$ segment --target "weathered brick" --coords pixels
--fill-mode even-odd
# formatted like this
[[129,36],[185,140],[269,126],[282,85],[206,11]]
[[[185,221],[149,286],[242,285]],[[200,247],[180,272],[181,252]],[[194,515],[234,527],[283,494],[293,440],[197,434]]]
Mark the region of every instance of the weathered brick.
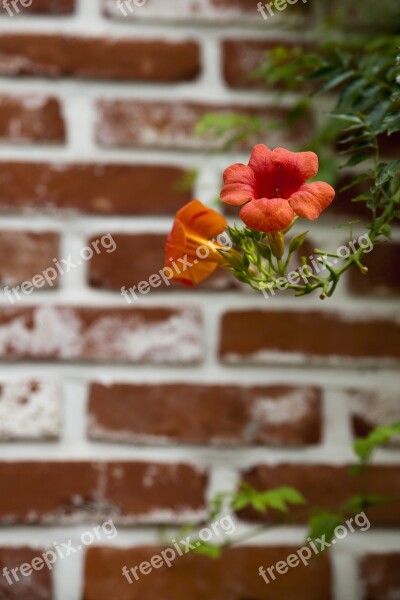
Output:
[[108,600],[113,597],[123,600],[152,600],[159,597],[165,600],[229,600],[291,600],[331,600],[332,575],[329,558],[324,555],[310,561],[308,567],[301,565],[291,569],[284,576],[280,576],[268,586],[258,573],[261,564],[266,568],[274,565],[299,549],[294,546],[267,547],[263,546],[247,546],[225,550],[219,560],[190,553],[177,558],[169,569],[165,564],[151,571],[147,577],[139,572],[139,580],[132,579],[132,585],[122,574],[123,567],[133,568],[144,562],[149,562],[153,556],[159,556],[163,548],[158,545],[130,548],[90,547],[86,555],[85,580],[83,600]]
[[364,10],[360,11],[356,10],[352,0],[342,0],[339,4],[327,3],[321,6],[320,16],[328,21],[334,23],[337,28],[343,31],[345,35],[356,30],[379,35],[380,31],[386,34],[391,31],[398,32],[397,24],[399,19],[399,9],[397,0],[382,0],[378,11],[374,0],[365,0],[363,6]]
[[244,445],[266,444],[275,445],[299,445],[319,443],[321,438],[321,391],[316,388],[300,388],[284,386],[267,386],[249,387],[225,385],[195,385],[174,383],[154,386],[119,384],[108,386],[94,383],[91,388],[89,410],[89,435],[92,439],[138,443],[185,443],[189,444]]
[[150,522],[157,523],[179,523],[196,522],[206,516],[205,495],[208,479],[206,474],[189,465],[181,464],[174,464],[134,462],[108,463],[104,495],[107,505],[112,507],[117,513],[117,521],[124,523]]
[[[187,21],[191,23],[195,21],[205,22],[238,23],[247,22],[264,26],[266,22],[257,10],[257,4],[252,0],[210,0],[206,2],[199,0],[194,0],[189,3],[185,0],[175,0],[173,4],[168,0],[148,0],[141,6],[135,6],[135,2],[122,3],[122,8],[118,7],[115,0],[103,0],[103,14],[109,17],[123,19],[162,21]],[[276,11],[274,19],[270,19],[271,24],[281,17],[286,21],[293,19],[293,11],[296,5],[292,5],[289,11],[282,12]],[[299,11],[295,10],[296,16]]]
[[59,437],[61,425],[61,407],[60,402],[62,391],[61,386],[55,382],[20,380],[0,382],[0,440],[55,439]]
[[9,525],[23,523],[55,524],[111,518],[118,524],[145,522],[166,523],[180,523],[203,518],[205,513],[205,492],[208,476],[188,465],[180,464],[125,462],[95,463],[85,462],[0,462],[0,472],[3,489],[8,491],[0,497],[0,523]]
[[[34,233],[26,231],[16,230],[4,230],[0,232],[0,281],[2,285],[14,286],[25,281],[29,281],[36,275],[48,268],[54,266],[53,259],[59,257],[59,248],[60,240],[58,234],[49,232],[43,233]],[[58,286],[58,277],[53,283],[54,288]],[[48,287],[48,283],[44,282],[44,287]]]
[[60,34],[49,35],[44,34],[14,33],[0,35],[0,73],[9,76],[24,75],[54,77],[75,77],[91,79],[106,79],[136,81],[173,82],[192,80],[200,73],[200,59],[199,46],[193,42],[169,42],[158,40],[146,40],[79,37]]
[[[264,89],[267,85],[263,79],[254,75],[254,72],[261,67],[265,59],[265,53],[279,46],[284,46],[291,49],[295,47],[308,48],[303,41],[296,42],[283,39],[278,40],[230,39],[223,40],[222,47],[223,73],[225,81],[229,87],[236,88]],[[278,84],[271,87],[275,88],[282,87]],[[299,1],[298,5],[303,4]],[[304,12],[304,4],[302,8]]]
[[182,169],[172,166],[87,163],[88,164],[58,163],[7,162],[0,162],[0,209],[4,211],[39,210],[51,212],[55,210],[74,211],[81,213],[101,214],[142,215],[173,215],[180,207],[192,198],[191,190],[183,191],[180,185],[184,179],[186,172]]
[[349,289],[352,293],[362,295],[369,294],[373,294],[381,296],[391,296],[400,294],[400,243],[387,243],[374,246],[374,250],[363,256],[363,263],[368,269],[368,274],[363,274],[356,268],[350,269],[348,276]]
[[4,307],[0,307],[0,356],[4,359],[56,360],[106,361],[132,363],[154,363],[189,364],[199,361],[202,356],[202,329],[198,311],[191,308],[182,309],[162,308],[131,309],[54,306],[26,307]]
[[45,567],[38,570],[33,569],[30,575],[24,576],[16,570],[17,582],[12,573],[7,573],[9,582],[4,573],[4,568],[9,570],[19,568],[26,563],[31,564],[33,559],[40,556],[46,549],[32,548],[25,546],[15,547],[0,547],[0,571],[3,575],[0,579],[0,598],[3,600],[21,600],[25,599],[34,600],[53,600],[53,588],[51,571]]
[[[335,466],[324,464],[280,464],[275,466],[263,465],[257,465],[242,474],[242,479],[258,490],[265,490],[281,486],[291,486],[300,491],[311,506],[326,509],[331,509],[342,504],[352,496],[363,494],[377,494],[394,499],[393,503],[388,503],[368,509],[367,514],[373,526],[400,526],[400,467],[396,466],[376,465],[369,467],[368,478],[363,479],[359,476],[350,475],[349,467]],[[272,513],[264,515],[258,511],[246,508],[239,514],[246,519],[253,521],[269,521],[272,517]],[[304,521],[304,506],[291,508],[291,515],[300,522]]]
[[[0,94],[0,138],[4,140],[16,143],[39,142],[52,142],[63,143],[66,137],[64,120],[62,114],[59,100],[53,97],[49,97],[36,95],[28,95],[14,96],[6,94]],[[0,50],[0,64],[2,59]]]
[[[153,102],[133,100],[111,100],[102,100],[97,103],[96,139],[99,144],[109,146],[172,148],[193,150],[214,148],[221,149],[226,138],[222,137],[215,142],[202,136],[195,136],[196,123],[207,113],[226,115],[236,114],[257,117],[265,126],[283,118],[289,113],[287,109],[280,107],[263,107],[209,104],[190,102]],[[267,141],[270,147],[291,144],[299,145],[311,136],[313,120],[311,114],[307,113],[293,125],[290,130],[286,129],[253,135],[240,145],[244,149],[249,149],[256,143]]]
[[291,364],[321,364],[334,365],[351,363],[360,366],[397,364],[400,358],[400,347],[398,343],[400,325],[396,317],[385,317],[375,314],[338,313],[314,311],[247,310],[227,312],[223,317],[220,345],[220,358],[228,363],[247,362],[258,364],[286,363]]
[[360,560],[359,567],[359,572],[361,584],[361,593],[360,600],[393,600],[400,596],[400,572],[399,568],[400,560],[400,553],[393,552],[391,553],[382,553],[368,554]]
[[58,15],[72,14],[75,10],[76,0],[30,0],[31,2],[29,5],[23,6],[17,0],[15,7],[11,4],[10,0],[8,2],[8,9],[2,5],[0,8],[1,11],[5,12],[10,16],[15,16],[19,14],[23,15],[27,13]]
[[245,444],[297,445],[319,443],[321,435],[321,420],[320,391],[316,388],[303,388],[271,386],[248,387],[220,385],[206,386],[183,384],[167,384],[158,386],[118,384],[110,386],[94,384],[91,389],[89,410],[90,416],[89,434],[93,439],[134,442],[176,442],[194,444]]
[[[112,234],[117,247],[113,253],[103,253],[94,255],[89,265],[89,282],[91,286],[104,289],[119,290],[124,286],[129,289],[143,281],[147,281],[152,274],[157,274],[165,265],[164,251],[167,234]],[[221,291],[238,288],[237,283],[229,271],[218,269],[212,276],[204,281],[197,289],[202,289]],[[182,284],[171,281],[168,286],[163,280],[160,286],[151,291],[164,291],[170,287],[177,290],[187,290]],[[139,298],[141,294],[135,289],[133,293]],[[131,303],[135,299],[133,295],[129,297]],[[91,244],[93,240],[89,240],[87,244]]]
[[392,388],[384,388],[375,390],[357,389],[353,389],[346,392],[348,399],[352,422],[352,429],[355,437],[363,437],[367,435],[376,427],[384,425],[390,425],[396,422],[400,422],[400,412],[399,391]]
[[3,489],[7,491],[0,496],[0,523],[8,525],[23,523],[37,523],[44,522],[51,523],[65,522],[82,512],[82,518],[87,515],[95,514],[101,499],[99,495],[99,465],[95,463],[73,462],[35,462],[0,462],[0,471]]

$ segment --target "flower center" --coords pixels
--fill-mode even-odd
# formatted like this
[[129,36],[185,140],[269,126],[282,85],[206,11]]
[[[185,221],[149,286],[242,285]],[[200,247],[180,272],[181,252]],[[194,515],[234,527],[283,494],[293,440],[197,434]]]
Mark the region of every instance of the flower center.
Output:
[[303,183],[302,179],[298,172],[293,168],[289,167],[285,167],[280,164],[274,164],[272,169],[267,174],[263,171],[256,172],[256,193],[258,198],[273,198],[288,199],[292,194],[296,192]]

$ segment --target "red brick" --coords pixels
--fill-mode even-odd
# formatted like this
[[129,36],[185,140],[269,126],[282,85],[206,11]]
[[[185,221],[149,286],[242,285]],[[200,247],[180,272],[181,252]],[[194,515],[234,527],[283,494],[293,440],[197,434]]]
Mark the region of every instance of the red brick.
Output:
[[172,166],[87,163],[83,164],[15,162],[0,162],[0,209],[4,211],[39,210],[53,211],[57,210],[96,214],[149,215],[171,215],[192,198],[191,191],[180,191],[180,185],[184,179],[186,171]]
[[83,516],[99,510],[99,504],[101,499],[99,495],[99,465],[93,463],[75,462],[71,463],[63,462],[0,462],[0,471],[3,489],[8,491],[0,496],[0,522],[5,525],[9,525],[21,523],[39,523],[44,521],[48,523],[55,523],[67,521],[81,512]]
[[5,525],[18,524],[55,524],[111,518],[117,523],[153,522],[158,523],[180,523],[203,518],[205,509],[205,491],[207,483],[207,476],[189,465],[179,464],[121,462],[101,463],[79,462],[0,462],[0,472],[3,489],[8,491],[0,497],[0,523]]
[[[103,0],[103,14],[109,17],[123,19],[164,21],[212,22],[210,23],[220,22],[224,24],[231,23],[243,23],[243,21],[265,26],[266,24],[262,16],[257,10],[257,4],[252,0],[211,0],[205,3],[200,0],[195,0],[190,2],[184,2],[174,7],[166,0],[147,0],[143,6],[137,8],[131,1],[132,11],[128,8],[123,11],[117,7],[115,0]],[[282,13],[277,12],[273,20],[282,17],[286,21],[293,16],[294,5],[289,11]]]
[[376,553],[367,555],[360,560],[359,569],[362,593],[359,600],[394,600],[400,596],[400,572],[399,568],[400,560],[400,553],[392,553],[380,554]]
[[57,98],[34,95],[13,96],[6,94],[0,94],[0,138],[14,143],[41,142],[52,142],[63,143],[66,137],[64,120],[62,115],[60,103]]
[[[43,233],[32,233],[27,231],[17,230],[0,231],[0,280],[3,285],[14,286],[28,280],[29,281],[37,274],[39,274],[48,267],[54,266],[53,259],[59,257],[59,248],[60,240],[58,234],[49,232]],[[54,287],[58,286],[57,278],[54,282]],[[48,287],[46,282],[44,287]]]
[[[75,10],[76,0],[31,0],[31,5],[22,7],[18,1],[16,5],[20,11],[21,16],[26,13],[58,15],[72,14]],[[7,11],[5,7],[1,5],[0,10],[7,13],[10,16],[19,14],[15,8],[11,4],[10,0],[9,1],[9,10]]]
[[[243,473],[241,478],[259,491],[282,486],[291,486],[300,491],[311,506],[323,509],[331,509],[339,506],[353,495],[368,494],[378,494],[385,497],[392,497],[398,500],[367,510],[368,516],[373,526],[400,526],[400,467],[396,466],[370,466],[367,478],[349,475],[349,467],[335,466],[324,464],[280,464],[276,466],[258,465]],[[252,521],[271,521],[272,513],[263,514],[247,508],[241,512],[241,516]],[[292,508],[291,515],[302,523],[304,519],[304,506]]]
[[[261,108],[250,106],[220,105],[189,102],[150,102],[120,99],[122,100],[100,100],[97,105],[97,116],[96,139],[99,144],[106,146],[145,147],[187,149],[193,150],[200,149],[221,148],[224,142],[223,138],[214,143],[208,139],[195,135],[196,124],[207,113],[226,115],[235,114],[259,117],[264,124],[270,124],[287,116],[287,109],[279,107]],[[297,146],[310,137],[313,122],[310,114],[305,114],[290,130],[270,131],[265,134],[258,134],[250,137],[241,146],[246,149],[250,148],[256,143],[267,141],[269,146],[293,144]]]
[[[112,234],[117,247],[113,253],[105,253],[95,254],[89,265],[89,282],[92,287],[113,290],[119,290],[124,286],[129,289],[143,281],[147,281],[152,274],[157,274],[165,265],[164,251],[167,234],[147,234]],[[196,289],[221,291],[238,288],[238,284],[229,271],[219,269]],[[164,291],[170,287],[176,290],[188,290],[181,283],[171,282],[169,286],[163,281],[161,285],[152,291]],[[97,237],[87,242],[92,243]],[[139,292],[133,291],[139,296]]]
[[157,40],[137,40],[133,39],[82,37],[57,34],[52,35],[21,33],[13,33],[0,36],[0,72],[4,75],[27,75],[45,77],[76,77],[90,79],[106,79],[134,81],[174,82],[192,80],[200,73],[200,58],[198,45],[193,42],[169,42]]
[[372,390],[358,389],[347,390],[347,394],[351,415],[353,435],[356,437],[363,437],[367,435],[376,427],[386,425],[390,425],[396,422],[400,422],[400,412],[399,391],[392,388],[373,389]]
[[154,443],[172,443],[232,445],[299,445],[320,443],[321,438],[321,391],[316,388],[301,388],[282,386],[264,386],[252,387],[212,385],[167,384],[158,386],[118,384],[110,386],[95,384],[91,387],[89,410],[90,417],[89,436],[96,440]]
[[23,576],[17,571],[18,582],[10,572],[8,575],[12,583],[12,586],[4,576],[4,569],[15,569],[26,563],[31,563],[34,558],[41,556],[45,549],[33,548],[25,546],[19,547],[0,547],[0,571],[3,575],[0,579],[0,598],[3,600],[21,600],[25,599],[34,600],[53,600],[53,588],[51,571],[45,567],[40,570],[36,570],[32,569],[32,573],[28,576]]
[[364,11],[358,11],[355,6],[352,0],[342,0],[340,4],[328,3],[321,5],[320,17],[325,19],[329,22],[333,23],[338,30],[343,31],[344,36],[350,35],[355,31],[379,35],[380,32],[387,34],[391,31],[396,32],[398,31],[397,25],[399,16],[398,3],[394,0],[383,0],[380,10],[376,10],[377,6],[373,0],[364,0]]
[[352,293],[360,295],[373,294],[386,297],[400,294],[400,243],[395,243],[386,242],[375,246],[374,249],[363,257],[363,263],[368,269],[368,274],[363,274],[356,268],[350,269],[348,276],[349,289]]
[[255,547],[247,546],[225,550],[219,560],[190,553],[177,558],[170,568],[165,565],[157,569],[153,569],[148,576],[140,575],[140,579],[130,584],[122,574],[123,567],[133,568],[159,554],[164,549],[158,545],[130,548],[91,547],[86,554],[85,579],[83,600],[107,600],[118,597],[118,600],[153,600],[161,597],[165,600],[265,600],[322,600],[331,600],[332,577],[329,558],[324,555],[311,561],[308,567],[301,565],[290,570],[268,586],[259,575],[259,566],[267,568],[295,553],[299,548],[291,546],[267,547],[263,546]]
[[204,518],[206,513],[205,494],[208,480],[207,475],[191,466],[183,464],[173,464],[134,462],[109,463],[107,471],[107,477],[104,489],[105,500],[108,506],[112,506],[117,513],[116,517],[118,521],[125,523],[147,522],[160,523],[178,523],[196,522]]
[[262,364],[286,363],[293,364],[352,364],[362,366],[372,364],[397,364],[400,358],[400,347],[398,343],[400,325],[395,317],[382,317],[375,314],[338,313],[314,311],[306,311],[249,310],[228,312],[223,316],[220,346],[220,358],[229,363],[247,362]]
[[3,359],[107,361],[128,363],[183,364],[197,363],[202,358],[202,330],[199,313],[196,309],[150,308],[133,309],[70,307],[66,306],[4,307],[0,307],[0,355]]
[[[264,89],[267,85],[262,78],[254,76],[254,72],[262,66],[265,60],[265,53],[279,46],[284,46],[289,48],[298,47],[305,47],[304,42],[291,41],[280,38],[276,40],[232,39],[225,39],[222,44],[223,76],[228,86],[234,88],[247,88]],[[299,1],[303,14],[305,6]],[[274,85],[273,88],[280,87],[280,85]],[[293,5],[290,9],[291,10],[297,5]]]

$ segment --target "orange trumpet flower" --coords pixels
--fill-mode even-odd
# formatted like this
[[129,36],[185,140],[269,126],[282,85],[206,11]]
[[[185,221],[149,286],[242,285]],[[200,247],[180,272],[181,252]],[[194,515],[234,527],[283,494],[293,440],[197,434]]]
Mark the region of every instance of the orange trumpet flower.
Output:
[[237,163],[226,169],[224,173],[224,186],[221,193],[221,201],[233,205],[242,206],[240,215],[244,223],[253,230],[269,233],[281,231],[287,228],[297,215],[314,221],[332,201],[336,191],[326,182],[305,183],[318,173],[318,156],[313,152],[292,152],[282,148],[271,149],[259,143],[253,149],[248,165]]
[[[212,274],[218,266],[224,264],[224,259],[217,250],[224,247],[225,242],[218,241],[227,226],[227,221],[217,212],[205,206],[197,200],[193,200],[177,212],[172,229],[167,239],[165,249],[165,270],[169,269],[173,274],[170,278],[189,286],[195,286]],[[228,242],[228,238],[224,234],[224,241]]]

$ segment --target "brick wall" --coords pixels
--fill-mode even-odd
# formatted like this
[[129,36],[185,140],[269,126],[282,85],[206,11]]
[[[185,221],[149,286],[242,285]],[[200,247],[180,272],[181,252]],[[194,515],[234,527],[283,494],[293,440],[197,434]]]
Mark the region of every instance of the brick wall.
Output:
[[[59,561],[53,571],[39,570],[10,587],[0,572],[0,599],[34,600],[205,600],[318,599],[391,600],[399,595],[399,509],[380,509],[371,515],[375,530],[350,536],[327,557],[267,587],[258,574],[258,566],[274,564],[302,544],[305,529],[300,525],[267,533],[229,551],[219,563],[191,554],[173,567],[156,570],[135,587],[122,578],[121,566],[138,564],[160,551],[157,525],[203,519],[206,498],[217,491],[233,489],[241,476],[259,488],[291,483],[320,506],[341,500],[352,487],[343,467],[352,460],[351,441],[379,424],[400,420],[399,389],[399,234],[368,257],[370,277],[350,272],[332,299],[323,303],[315,296],[296,300],[283,293],[268,300],[237,287],[230,277],[218,275],[194,292],[162,286],[128,306],[118,291],[147,278],[163,266],[163,242],[175,210],[195,195],[206,203],[214,202],[223,168],[237,160],[246,160],[249,151],[209,154],[206,143],[192,134],[197,119],[206,112],[248,111],[270,122],[285,113],[287,105],[274,103],[273,90],[262,90],[246,74],[260,62],[264,50],[278,42],[302,42],[313,25],[312,4],[295,3],[265,23],[252,0],[151,0],[124,18],[113,0],[37,0],[11,17],[3,7],[0,19],[0,276],[4,285],[17,286],[58,263],[111,233],[118,246],[114,252],[103,251],[60,276],[59,272],[11,302],[2,292],[0,308],[0,570],[28,562],[55,542],[76,541],[88,528],[112,517],[119,534]],[[343,194],[312,230],[313,245],[334,248],[346,241],[346,232],[337,226],[355,214]],[[399,449],[391,448],[379,453],[370,480],[371,492],[400,493]],[[307,115],[294,131],[271,133],[264,142],[296,149],[312,130],[315,115]],[[185,189],[181,182],[194,168],[200,171],[194,191]],[[249,526],[243,518],[254,520],[258,515],[246,514],[237,525],[242,534]]]

